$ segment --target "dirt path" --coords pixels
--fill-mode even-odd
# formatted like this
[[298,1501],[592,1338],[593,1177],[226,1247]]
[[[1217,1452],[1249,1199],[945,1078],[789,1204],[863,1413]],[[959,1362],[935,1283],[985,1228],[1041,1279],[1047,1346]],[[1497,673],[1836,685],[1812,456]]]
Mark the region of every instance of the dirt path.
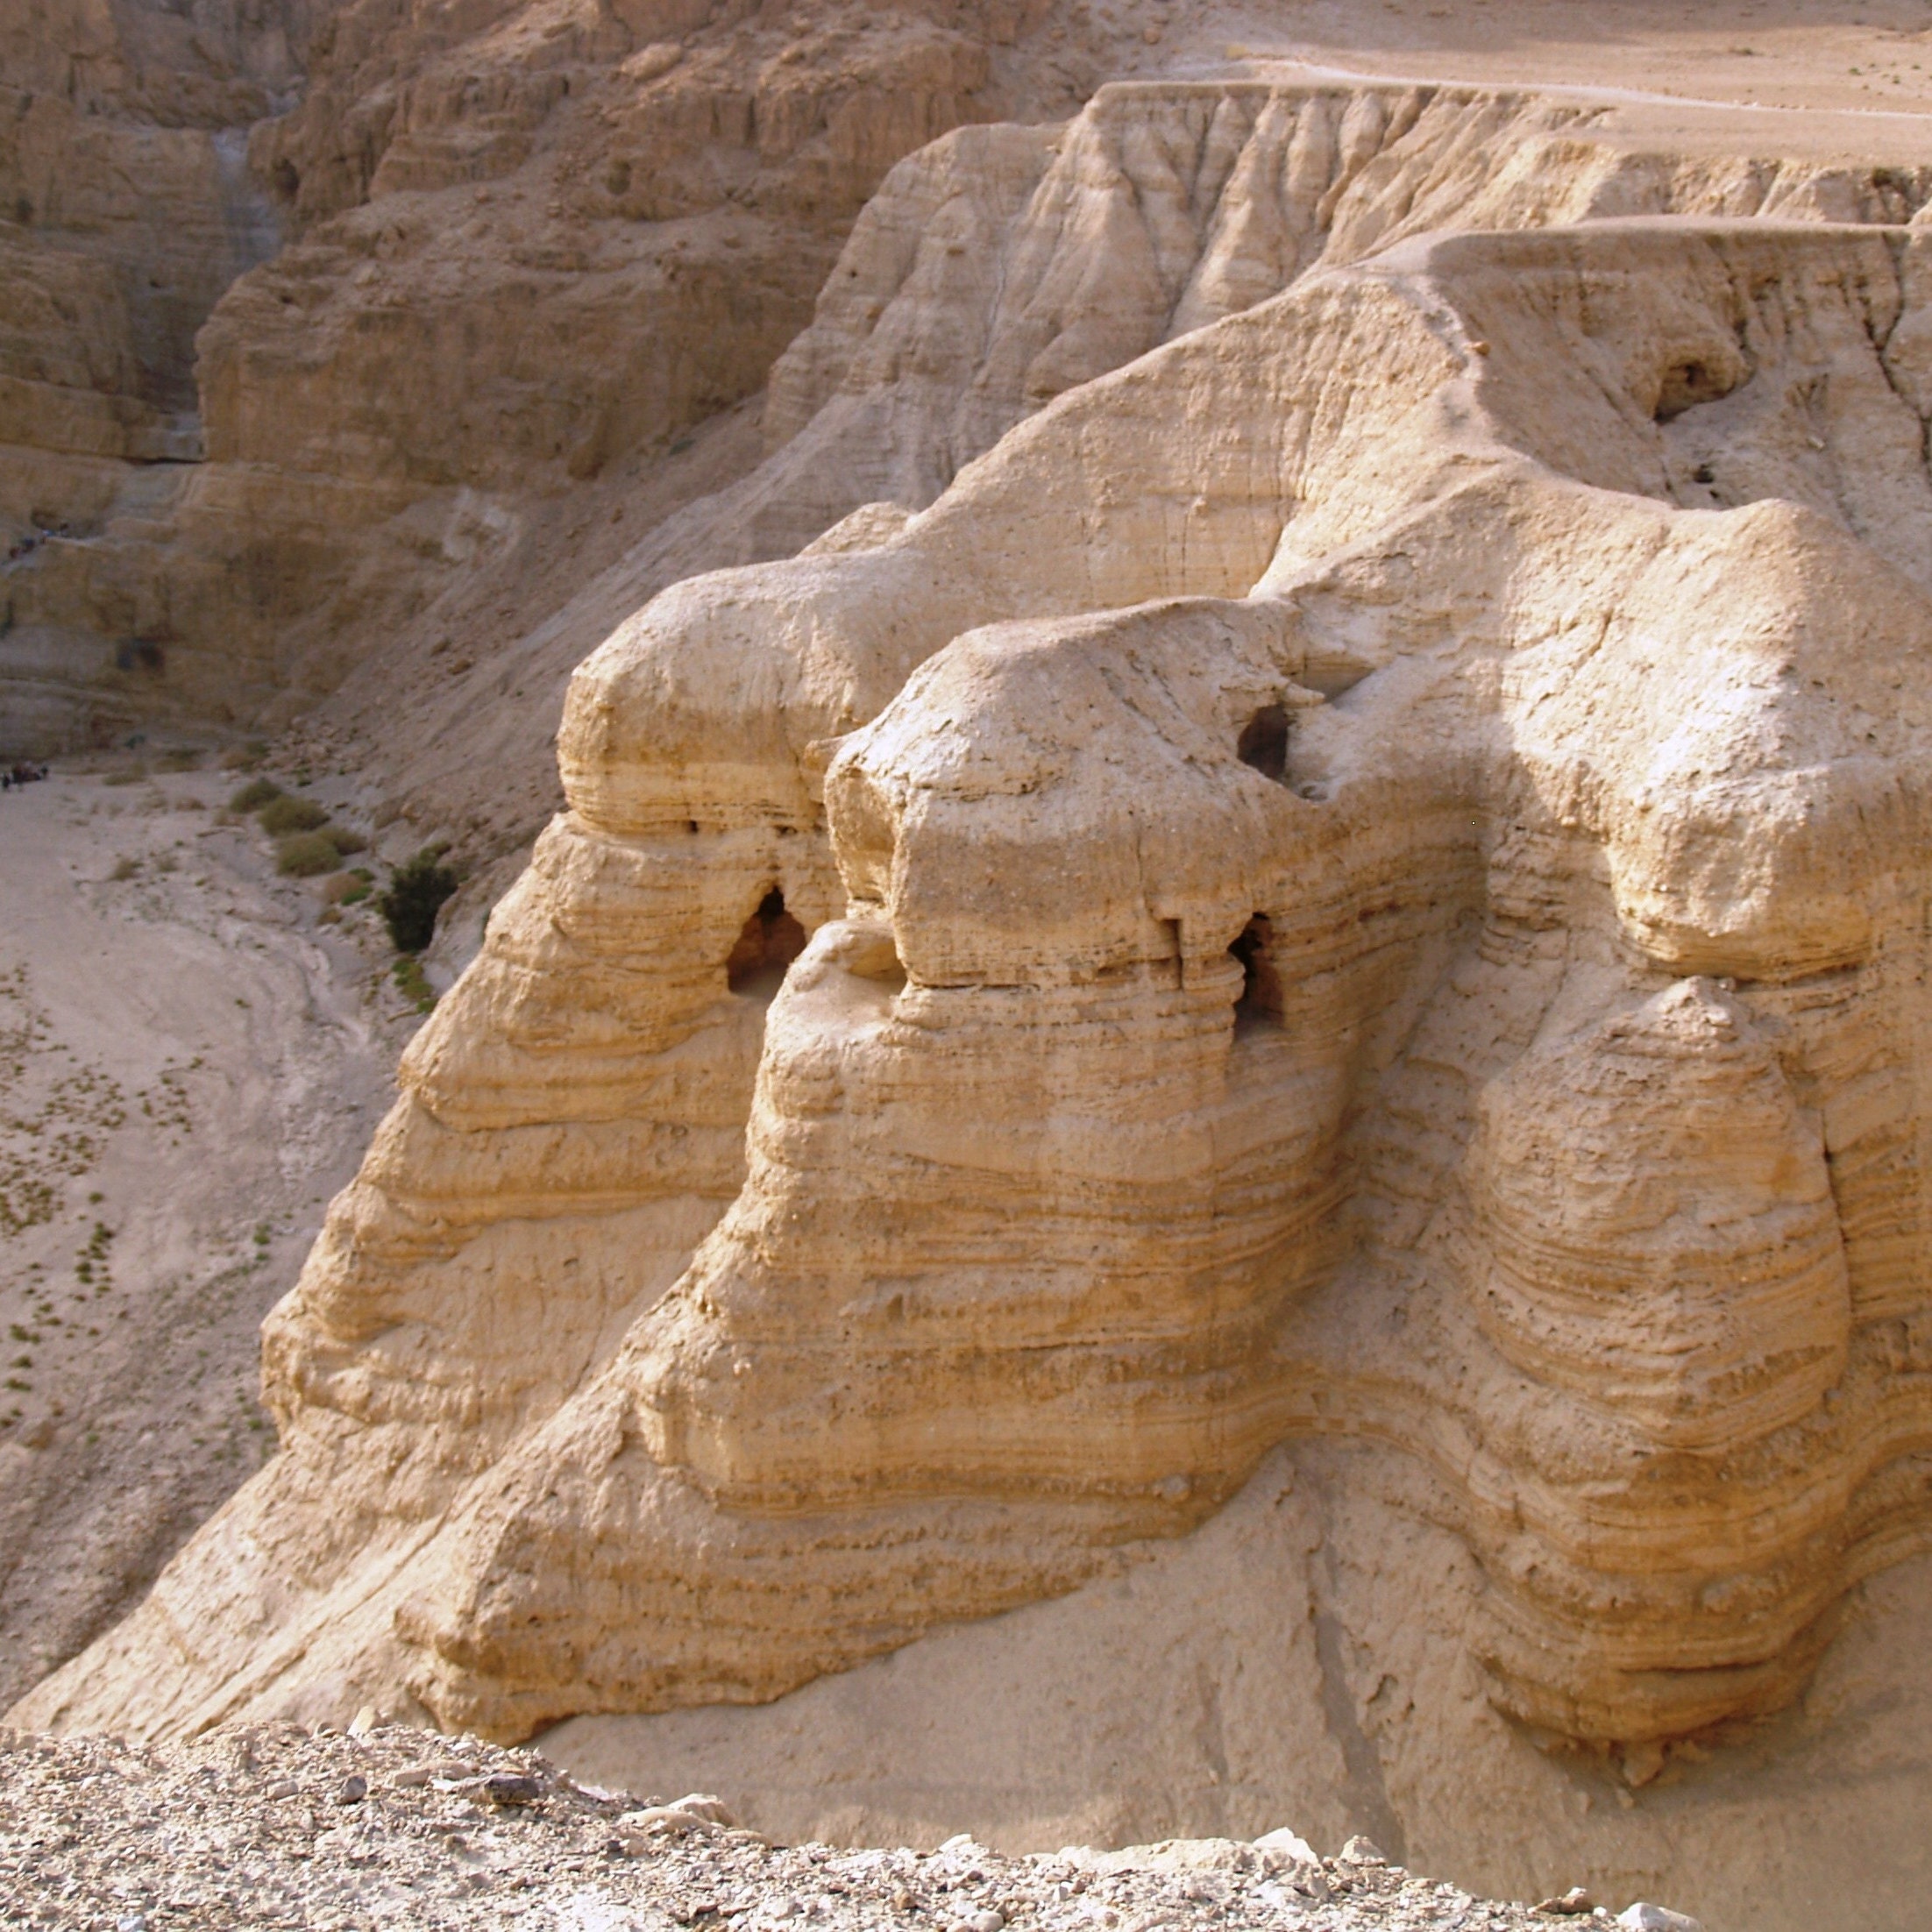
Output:
[[0,1703],[17,1695],[126,1609],[181,1539],[264,1458],[274,1438],[255,1401],[259,1321],[295,1276],[330,1194],[350,1176],[386,1100],[403,1022],[372,989],[383,958],[369,917],[324,928],[314,889],[274,878],[265,842],[252,826],[219,823],[232,777],[198,771],[128,783],[66,774],[0,797]]

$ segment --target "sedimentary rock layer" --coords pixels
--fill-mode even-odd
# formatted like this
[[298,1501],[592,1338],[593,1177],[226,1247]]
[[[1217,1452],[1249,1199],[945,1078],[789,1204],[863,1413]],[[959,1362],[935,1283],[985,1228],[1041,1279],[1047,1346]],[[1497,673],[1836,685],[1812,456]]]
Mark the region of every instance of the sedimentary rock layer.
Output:
[[[1642,217],[1449,236],[1364,230],[1356,266],[1307,266],[1299,192],[1216,199],[1120,324],[1106,373],[1030,346],[1048,272],[1002,281],[971,366],[989,423],[1069,377],[925,508],[866,510],[795,559],[680,583],[623,625],[576,675],[558,749],[569,805],[403,1065],[403,1093],[266,1339],[283,1452],[182,1553],[140,1613],[21,1707],[30,1722],[179,1731],[237,1713],[387,1702],[506,1736],[568,1714],[771,1696],[929,1628],[1071,1588],[1127,1544],[1197,1525],[1284,1438],[1372,1435],[1412,1458],[1421,1506],[1474,1551],[1486,1582],[1482,1657],[1502,1708],[1565,1737],[1638,1745],[1779,1706],[1802,1684],[1846,1588],[1921,1535],[1931,1387],[1921,1156],[1932,625],[1925,566],[1926,236],[1907,225]],[[1369,143],[1464,139],[1472,207],[1503,173],[1477,160],[1510,103],[1182,91],[1104,96],[1027,188],[1005,186],[1014,263],[1055,257],[1053,215],[1107,146],[1146,154],[1176,127],[1275,182]],[[869,408],[837,279],[785,393]],[[1032,137],[988,131],[901,172],[907,195],[978,151],[1000,179]],[[1200,245],[1247,210],[1274,251]],[[1244,307],[1242,259],[1293,285]]]

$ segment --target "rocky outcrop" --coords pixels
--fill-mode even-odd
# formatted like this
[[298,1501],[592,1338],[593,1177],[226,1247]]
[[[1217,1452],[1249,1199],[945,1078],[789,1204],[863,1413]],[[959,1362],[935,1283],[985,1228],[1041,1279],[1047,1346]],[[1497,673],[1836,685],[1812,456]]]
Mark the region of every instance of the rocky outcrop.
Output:
[[75,684],[139,690],[163,655],[155,612],[132,590],[81,636],[44,619],[33,586],[43,567],[118,514],[149,518],[164,510],[201,445],[191,363],[194,334],[227,284],[273,251],[279,238],[271,205],[247,176],[246,124],[273,111],[298,78],[293,49],[307,10],[297,4],[203,9],[193,19],[162,8],[90,6],[55,0],[0,22],[0,741],[15,751],[51,747],[69,735]]
[[[514,551],[527,528],[614,464],[662,455],[672,438],[753,393],[800,325],[854,216],[892,162],[961,121],[1065,105],[1056,75],[1019,57],[1043,9],[818,6],[778,20],[744,5],[504,4],[451,12],[359,1],[283,11],[191,42],[174,15],[133,7],[118,28],[137,79],[105,94],[92,79],[102,49],[66,47],[56,18],[22,30],[18,150],[0,161],[54,311],[17,299],[19,378],[0,428],[0,509],[17,519],[8,533],[4,732],[32,749],[100,741],[140,718],[185,725],[282,725],[450,589]],[[79,376],[35,368],[74,346],[62,316],[101,298],[59,293],[75,250],[117,263],[129,313],[103,314]],[[153,98],[150,40],[185,65],[167,100]]]
[[[1734,192],[1722,167],[1574,168],[1567,114],[1481,95],[1110,91],[1056,146],[1021,130],[965,132],[900,171],[775,384],[778,414],[821,405],[773,462],[900,418],[937,466],[1012,425],[926,508],[864,508],[794,559],[683,581],[623,624],[575,676],[558,751],[569,803],[404,1063],[401,1095],[266,1339],[283,1452],[185,1550],[139,1614],[20,1707],[29,1722],[179,1732],[238,1714],[387,1704],[508,1737],[569,1714],[771,1697],[932,1628],[1074,1588],[1127,1547],[1198,1525],[1285,1439],[1368,1437],[1408,1458],[1415,1506],[1481,1566],[1475,1646],[1498,1705],[1550,1734],[1637,1751],[1791,1700],[1849,1588],[1921,1538],[1928,1382],[1918,1142],[1928,704],[1922,233],[1906,226],[1644,217],[1409,238],[1502,192],[1482,143],[1539,113],[1563,200],[1520,204],[1558,221],[1677,182]],[[1147,263],[1090,342],[1080,260]],[[977,220],[1004,237],[999,273],[951,248]],[[1280,202],[1228,189],[1247,153]]]

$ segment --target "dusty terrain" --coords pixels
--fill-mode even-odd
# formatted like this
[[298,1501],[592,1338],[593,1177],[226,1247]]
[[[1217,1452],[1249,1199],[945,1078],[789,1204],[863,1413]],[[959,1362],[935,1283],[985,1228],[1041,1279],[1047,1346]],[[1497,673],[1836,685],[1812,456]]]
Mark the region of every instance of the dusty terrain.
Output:
[[[838,1850],[820,1843],[778,1846],[736,1825],[728,1808],[707,1794],[643,1798],[574,1781],[539,1758],[393,1728],[316,1735],[287,1725],[227,1732],[195,1746],[156,1751],[103,1741],[46,1742],[0,1731],[0,1892],[19,1925],[108,1922],[131,1932],[193,1927],[462,1928],[522,1924],[567,1932],[698,1924],[948,1928],[955,1932],[999,1932],[999,1928],[1307,1927],[1310,1932],[1421,1932],[1437,1927],[1519,1932],[1552,1921],[1522,1905],[1486,1901],[1390,1866],[1367,1836],[1353,1836],[1327,1859],[1285,1828],[1250,1843],[1218,1838],[1006,1858],[961,1833],[927,1850]],[[1570,1923],[1605,1926],[1610,1913],[1574,1899]]]
[[218,823],[236,778],[210,770],[125,782],[131,759],[0,794],[0,1322],[7,1337],[4,1400],[0,1403],[0,1684],[15,1695],[135,1602],[182,1537],[264,1459],[273,1440],[257,1398],[257,1328],[293,1279],[323,1213],[384,1105],[395,1042],[408,1028],[393,990],[371,991],[382,956],[319,927],[314,889],[276,879],[266,842],[253,827]]
[[[179,1738],[215,1725],[380,1714],[522,1739],[612,1783],[721,1786],[761,1829],[928,1842],[964,1826],[1012,1850],[1300,1822],[1329,1843],[1354,1829],[1479,1892],[1669,1895],[1722,1928],[1907,1925],[1922,1897],[1926,1424],[1932,1418],[1923,803],[1932,743],[1932,273],[1926,10],[1537,8],[1040,5],[316,12],[129,67],[196,75],[181,180],[222,161],[222,233],[263,258],[211,307],[188,392],[181,305],[115,308],[129,229],[22,196],[1,471],[67,508],[25,515],[5,579],[0,717],[23,746],[258,724],[394,858],[433,835],[472,870],[432,958],[458,984],[403,1055],[398,1101],[368,1138],[387,1062],[405,1035],[369,920],[330,929],[245,828],[211,834],[207,884],[101,842],[124,791],[155,824],[202,778],[30,788],[13,1002],[22,1119],[18,1252],[21,1595],[4,1627],[23,1722]],[[266,1333],[264,1390],[281,1441],[127,1621],[82,1651],[252,1463],[247,1338],[365,1145]],[[309,1016],[267,1043],[210,985],[235,972],[231,903],[273,927],[264,964]],[[198,942],[181,1014],[109,1018],[112,984]],[[82,154],[81,123],[22,113],[13,166]],[[193,1083],[217,1067],[246,1097],[210,1161]],[[125,131],[148,106],[96,64],[96,119]]]

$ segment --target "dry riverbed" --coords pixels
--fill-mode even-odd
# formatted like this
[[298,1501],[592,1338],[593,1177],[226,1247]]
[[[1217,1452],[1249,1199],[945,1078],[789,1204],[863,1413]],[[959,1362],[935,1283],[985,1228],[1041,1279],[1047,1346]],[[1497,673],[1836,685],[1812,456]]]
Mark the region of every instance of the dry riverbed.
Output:
[[388,948],[367,904],[330,920],[316,884],[278,877],[266,836],[223,808],[241,779],[214,769],[144,776],[128,763],[54,776],[0,796],[0,1708],[101,1631],[135,1601],[174,1549],[270,1453],[274,1435],[256,1399],[259,1323],[295,1277],[330,1194],[349,1177],[388,1098],[396,1052],[419,1018],[387,974]]

